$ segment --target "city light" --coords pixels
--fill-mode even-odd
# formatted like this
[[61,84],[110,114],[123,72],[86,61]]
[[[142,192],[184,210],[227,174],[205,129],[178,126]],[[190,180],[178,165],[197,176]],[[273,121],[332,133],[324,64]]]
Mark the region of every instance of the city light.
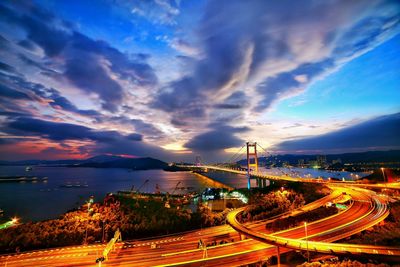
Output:
[[13,217],[12,219],[12,223],[15,224],[17,224],[19,220],[17,217]]
[[383,181],[385,182],[386,181],[387,183],[385,176],[384,168],[382,167],[381,169],[383,177]]

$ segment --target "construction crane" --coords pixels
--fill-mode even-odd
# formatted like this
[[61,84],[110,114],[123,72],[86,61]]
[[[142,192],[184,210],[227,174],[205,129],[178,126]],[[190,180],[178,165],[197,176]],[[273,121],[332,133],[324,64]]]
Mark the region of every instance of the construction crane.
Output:
[[138,193],[139,193],[142,188],[149,182],[149,179],[146,179],[144,183],[135,191]]
[[176,190],[177,190],[178,186],[181,182],[180,180],[176,185],[174,189],[171,194],[168,193],[167,191],[166,196],[165,208],[171,208],[171,207],[169,203],[169,195],[172,195],[173,195]]
[[134,184],[131,188],[131,193],[132,195],[135,194],[137,195],[140,191],[149,181],[149,179],[146,179],[143,183],[134,193],[133,189],[134,191]]
[[171,195],[173,195],[176,190],[177,190],[178,186],[181,182],[180,180],[176,185],[173,191],[172,191]]
[[159,185],[160,184],[156,184],[155,189],[155,194],[160,194],[161,193],[161,189]]

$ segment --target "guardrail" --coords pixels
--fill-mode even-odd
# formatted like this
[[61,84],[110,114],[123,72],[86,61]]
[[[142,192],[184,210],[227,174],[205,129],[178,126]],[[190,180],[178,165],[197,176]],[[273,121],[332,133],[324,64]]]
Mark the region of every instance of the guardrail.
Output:
[[[249,173],[251,176],[256,177],[273,180],[282,180],[296,182],[307,182],[314,183],[333,184],[348,185],[360,187],[380,189],[385,189],[400,190],[400,183],[393,183],[375,184],[371,184],[359,183],[352,181],[330,181],[322,180],[315,178],[301,178],[293,177],[286,175],[272,175],[261,172],[253,172],[253,171]],[[238,170],[234,169],[226,168],[210,165],[197,166],[191,165],[177,165],[181,167],[192,168],[197,168],[217,170],[246,175],[247,175],[247,171]]]
[[[227,223],[233,228],[241,234],[264,243],[297,250],[309,251],[328,254],[345,255],[353,255],[374,256],[378,255],[388,257],[388,256],[400,261],[400,248],[396,247],[361,245],[336,243],[332,243],[324,242],[320,242],[298,239],[285,238],[268,234],[256,232],[247,228],[237,221],[237,216],[241,213],[245,211],[246,207],[232,211],[227,217]],[[353,230],[349,224],[348,231],[332,238],[336,240],[344,238],[368,228],[382,221],[389,215],[389,211],[386,206],[387,205],[380,202],[379,198],[372,196],[371,199],[373,204],[372,208],[375,213],[369,218],[365,224]]]

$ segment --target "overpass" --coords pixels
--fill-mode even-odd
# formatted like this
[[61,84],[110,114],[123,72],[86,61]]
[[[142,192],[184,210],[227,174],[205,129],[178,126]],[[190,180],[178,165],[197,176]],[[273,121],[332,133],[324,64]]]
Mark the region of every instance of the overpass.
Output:
[[374,193],[370,191],[346,187],[342,189],[352,196],[354,201],[365,201],[370,203],[370,207],[366,211],[361,217],[354,217],[353,220],[333,229],[327,229],[326,233],[332,233],[342,227],[347,226],[352,228],[344,232],[338,232],[325,239],[324,242],[319,242],[315,235],[307,236],[306,230],[302,226],[298,227],[301,233],[294,238],[290,238],[277,234],[268,234],[250,229],[237,220],[237,216],[244,212],[248,207],[244,207],[230,212],[227,217],[227,223],[233,228],[241,234],[258,241],[287,249],[300,250],[328,254],[351,256],[359,255],[371,258],[377,258],[399,262],[400,260],[400,247],[375,246],[352,244],[328,243],[337,240],[342,239],[367,229],[377,224],[385,219],[390,214],[386,204]]
[[[159,266],[237,266],[256,262],[276,255],[276,244],[263,243],[256,239],[250,239],[240,240],[237,232],[229,224],[220,226],[205,228],[197,230],[165,236],[138,240],[130,240],[115,244],[115,250],[101,266],[136,266],[140,267]],[[358,194],[351,188],[344,188],[339,186],[334,188],[331,194],[325,197],[296,210],[276,217],[293,216],[319,207],[341,196],[344,189],[353,196],[354,202],[347,209],[329,217],[314,222],[310,222],[308,228],[309,238],[304,241],[304,227],[298,227],[275,233],[271,235],[274,242],[281,242],[280,252],[288,251],[292,249],[303,250],[309,245],[310,251],[315,248],[320,249],[332,249],[333,253],[343,250],[341,246],[326,242],[332,242],[371,226],[372,223],[377,223],[387,215],[387,206],[376,196],[368,196],[373,192],[357,189]],[[100,256],[106,246],[99,244],[95,245],[55,248],[0,256],[0,266],[24,266],[28,267],[41,266],[94,266],[96,258]],[[269,220],[252,222],[242,225],[251,233],[258,233],[263,237],[267,235],[265,225]],[[374,247],[371,254],[365,254],[369,257],[378,257],[382,255],[389,257],[397,257],[398,250],[386,247]],[[200,238],[209,243],[213,241],[230,240],[225,244],[208,247],[208,257],[204,259],[202,250],[196,246]],[[363,255],[365,249],[371,249],[371,246],[358,245],[350,245],[345,247],[346,252],[353,246],[358,255]],[[236,217],[233,213],[229,218]],[[152,249],[153,244],[156,244],[156,248]],[[349,252],[354,253],[351,248]],[[375,202],[374,198],[378,198]]]

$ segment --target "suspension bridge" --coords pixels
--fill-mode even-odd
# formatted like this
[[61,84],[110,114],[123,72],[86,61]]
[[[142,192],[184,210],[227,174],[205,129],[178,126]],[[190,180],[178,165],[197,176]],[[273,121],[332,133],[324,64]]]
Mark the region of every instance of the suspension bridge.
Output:
[[[271,180],[275,180],[295,182],[324,183],[333,183],[354,185],[362,187],[382,189],[384,188],[398,190],[400,189],[400,183],[391,183],[369,184],[358,183],[357,181],[338,181],[324,180],[318,177],[300,177],[279,168],[275,168],[280,172],[280,175],[273,175],[267,172],[264,168],[260,168],[259,161],[260,156],[266,160],[272,162],[273,155],[256,142],[246,142],[241,148],[224,163],[214,164],[203,164],[200,156],[196,156],[196,163],[193,165],[177,165],[180,167],[191,168],[191,169],[204,171],[213,170],[238,174],[243,175],[247,178],[247,188],[251,189],[251,180],[255,179],[257,188],[263,188],[269,186]],[[246,162],[245,166],[240,166],[237,162],[246,158]]]
[[[261,149],[262,152],[261,157],[265,157],[266,159],[272,157],[272,154],[262,147],[256,142],[246,142],[231,158],[224,163],[214,164],[202,164],[200,156],[196,156],[196,161],[195,165],[186,166],[178,165],[179,166],[188,168],[199,169],[204,170],[202,171],[213,170],[221,171],[245,175],[247,178],[247,186],[249,190],[251,187],[251,179],[256,179],[257,187],[265,187],[269,185],[269,180],[275,180],[298,181],[301,179],[297,177],[293,177],[283,171],[279,169],[283,174],[279,176],[272,175],[260,170],[259,167],[259,154],[257,148]],[[237,164],[237,162],[246,157],[246,167],[242,167]],[[301,181],[305,182],[303,178]]]

